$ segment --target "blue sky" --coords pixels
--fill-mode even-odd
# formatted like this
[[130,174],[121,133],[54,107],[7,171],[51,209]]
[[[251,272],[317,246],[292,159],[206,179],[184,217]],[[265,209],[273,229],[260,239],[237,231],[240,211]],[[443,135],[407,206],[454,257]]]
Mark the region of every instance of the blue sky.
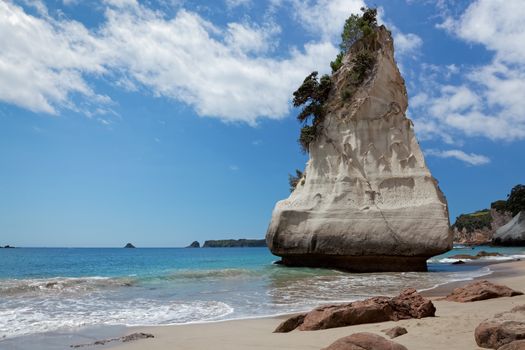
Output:
[[[310,71],[329,72],[329,62],[335,57],[343,20],[365,4],[362,0],[224,0],[211,1],[157,0],[108,0],[96,2],[78,0],[0,1],[0,208],[0,243],[24,246],[120,246],[129,241],[139,246],[184,246],[196,240],[227,238],[263,238],[276,200],[289,196],[287,176],[307,161],[296,142],[299,129],[290,101],[291,94]],[[505,197],[514,185],[525,182],[525,30],[522,24],[525,8],[520,0],[508,1],[485,0],[467,1],[383,0],[365,3],[380,8],[380,20],[393,31],[397,58],[407,84],[410,105],[408,115],[412,119],[428,165],[448,198],[452,222],[457,215],[489,206],[491,201]]]

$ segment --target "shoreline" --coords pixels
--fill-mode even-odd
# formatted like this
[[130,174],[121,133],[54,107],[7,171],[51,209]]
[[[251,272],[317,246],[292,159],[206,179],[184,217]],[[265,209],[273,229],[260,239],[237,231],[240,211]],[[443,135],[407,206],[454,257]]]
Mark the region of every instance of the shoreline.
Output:
[[[35,334],[28,337],[6,339],[4,345],[13,346],[7,348],[12,349],[40,348],[52,350],[62,348],[56,345],[61,344],[67,348],[71,345],[89,344],[99,340],[122,337],[136,332],[153,333],[155,339],[143,339],[127,343],[113,342],[102,345],[88,346],[87,349],[120,349],[127,350],[140,349],[146,346],[153,346],[151,350],[161,350],[173,348],[174,342],[184,344],[183,349],[201,349],[217,342],[227,345],[218,349],[251,349],[250,345],[257,344],[256,349],[320,349],[336,340],[335,335],[345,336],[357,331],[368,331],[377,332],[383,329],[397,325],[403,325],[393,322],[377,323],[313,332],[292,332],[295,336],[286,336],[282,344],[277,342],[284,336],[271,333],[285,319],[304,311],[293,312],[270,315],[239,317],[230,319],[199,321],[188,323],[156,325],[124,326],[115,326],[103,325],[76,330]],[[467,264],[481,268],[487,268],[488,272],[482,276],[468,277],[462,280],[447,282],[428,289],[420,290],[421,295],[431,299],[436,305],[443,302],[435,300],[448,294],[455,288],[469,283],[474,280],[488,279],[492,282],[505,285],[510,279],[512,284],[516,278],[524,280],[522,285],[508,286],[525,292],[525,261],[502,261],[494,260],[470,262]],[[306,339],[310,339],[310,333],[321,334],[326,334],[326,342],[317,347],[305,347],[304,341],[296,338],[300,335]],[[253,344],[249,343],[251,336],[246,342],[234,343],[226,340],[236,336],[233,334],[237,329],[260,340]],[[199,334],[206,334],[197,347],[189,341]],[[345,303],[349,301],[319,303],[318,305]],[[189,340],[186,336],[186,332],[191,335]]]
[[[340,338],[358,332],[371,332],[384,336],[381,330],[397,326],[406,327],[409,333],[393,340],[412,349],[478,349],[474,339],[474,329],[480,322],[496,313],[510,309],[516,305],[525,303],[525,296],[493,299],[471,303],[456,303],[438,299],[450,293],[453,289],[469,283],[473,280],[481,280],[486,279],[497,284],[503,284],[517,290],[525,291],[525,261],[514,261],[479,263],[480,267],[487,266],[490,270],[490,274],[467,280],[450,282],[425,291],[420,291],[422,295],[431,299],[437,308],[436,317],[374,323],[309,332],[294,331],[290,333],[278,334],[272,332],[279,323],[296,313],[229,320],[221,320],[190,324],[134,327],[127,328],[127,334],[138,332],[152,333],[156,338],[127,343],[119,343],[109,344],[108,348],[118,350],[129,350],[142,349],[147,346],[150,350],[187,349],[201,349],[210,347],[233,350],[250,349],[320,349]],[[97,349],[101,347],[89,347]]]

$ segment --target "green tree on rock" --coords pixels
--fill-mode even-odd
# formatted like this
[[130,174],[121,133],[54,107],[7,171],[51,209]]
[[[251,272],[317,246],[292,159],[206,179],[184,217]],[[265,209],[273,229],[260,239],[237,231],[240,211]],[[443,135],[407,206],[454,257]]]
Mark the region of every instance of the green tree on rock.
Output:
[[506,204],[507,210],[511,212],[513,216],[517,215],[521,211],[525,211],[525,185],[518,184],[514,187],[509,194],[508,199]]

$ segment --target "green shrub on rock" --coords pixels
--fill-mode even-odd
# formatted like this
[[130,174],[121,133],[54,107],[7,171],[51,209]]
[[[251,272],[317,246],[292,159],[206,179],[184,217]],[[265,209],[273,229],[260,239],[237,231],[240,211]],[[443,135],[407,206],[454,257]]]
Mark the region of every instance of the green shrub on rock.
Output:
[[511,212],[513,216],[517,215],[521,211],[525,211],[525,185],[518,184],[511,191],[506,202],[507,210]]

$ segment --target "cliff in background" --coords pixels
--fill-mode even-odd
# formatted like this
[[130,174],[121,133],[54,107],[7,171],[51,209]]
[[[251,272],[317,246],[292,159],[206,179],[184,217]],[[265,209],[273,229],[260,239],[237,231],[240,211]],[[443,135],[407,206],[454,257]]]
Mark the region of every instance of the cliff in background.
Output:
[[234,247],[266,247],[266,241],[263,239],[240,239],[236,240],[232,239],[225,240],[208,240],[204,242],[203,248],[220,248],[229,247],[227,248]]

